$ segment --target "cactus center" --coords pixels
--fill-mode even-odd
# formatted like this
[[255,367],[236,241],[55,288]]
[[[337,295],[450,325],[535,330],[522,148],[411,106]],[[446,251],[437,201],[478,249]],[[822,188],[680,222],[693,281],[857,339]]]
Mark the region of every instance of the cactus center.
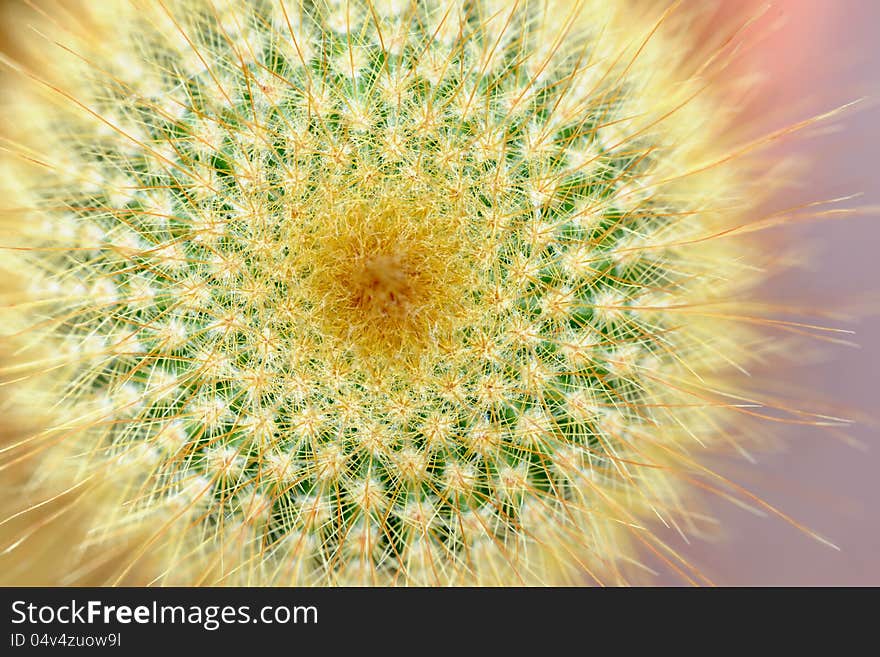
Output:
[[363,257],[353,268],[351,283],[352,305],[364,314],[381,321],[387,318],[399,319],[411,312],[416,312],[416,297],[418,293],[416,278],[417,273],[406,260],[406,254],[392,253],[388,254],[373,254]]
[[456,214],[423,199],[416,203],[404,194],[397,193],[335,209],[317,218],[315,242],[302,248],[311,250],[313,303],[322,320],[324,333],[336,337],[361,354],[380,357],[382,361],[399,356],[408,357],[420,352],[452,328],[453,320],[461,315],[466,280],[463,276],[465,257],[461,247],[461,229],[455,223]]

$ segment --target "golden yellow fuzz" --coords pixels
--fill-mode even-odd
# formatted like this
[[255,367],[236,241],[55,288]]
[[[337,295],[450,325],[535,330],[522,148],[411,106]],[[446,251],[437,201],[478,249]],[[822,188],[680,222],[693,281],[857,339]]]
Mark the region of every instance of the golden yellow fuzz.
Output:
[[528,584],[589,581],[624,583],[646,549],[689,581],[704,581],[648,527],[656,519],[683,532],[699,532],[700,515],[690,502],[692,485],[726,485],[699,465],[700,452],[740,440],[729,423],[753,404],[731,386],[729,376],[764,355],[747,326],[729,322],[765,264],[759,249],[738,237],[758,196],[775,185],[774,171],[748,164],[731,107],[709,83],[730,51],[702,52],[686,37],[686,6],[644,19],[629,1],[432,0],[87,2],[74,18],[60,5],[48,13],[30,63],[6,62],[16,76],[15,97],[1,112],[8,130],[2,167],[2,275],[10,279],[0,312],[5,409],[24,427],[3,449],[1,469],[14,491],[1,533],[3,583],[320,584]]
[[[473,257],[466,238],[466,215],[430,197],[430,190],[408,194],[403,190],[375,192],[376,196],[369,201],[319,201],[327,210],[316,209],[311,213],[317,224],[313,230],[308,229],[301,248],[296,250],[286,271],[311,297],[314,317],[322,324],[324,334],[335,336],[341,344],[355,348],[360,358],[383,369],[416,357],[426,349],[449,339],[452,327],[474,303],[457,297],[465,286],[466,262]],[[298,214],[291,224],[291,233],[303,230]]]

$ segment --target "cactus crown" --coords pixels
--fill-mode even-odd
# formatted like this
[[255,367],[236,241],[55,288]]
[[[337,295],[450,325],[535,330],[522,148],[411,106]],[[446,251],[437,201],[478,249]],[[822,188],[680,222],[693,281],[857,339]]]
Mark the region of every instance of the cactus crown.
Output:
[[43,102],[38,115],[41,172],[17,175],[15,193],[41,219],[10,231],[27,249],[3,262],[30,279],[24,304],[3,316],[4,327],[46,372],[20,387],[30,399],[46,399],[51,428],[40,436],[59,467],[38,469],[34,481],[113,481],[88,540],[99,545],[148,526],[162,581],[274,583],[528,583],[566,580],[583,571],[614,581],[647,510],[671,518],[679,502],[675,468],[692,445],[717,441],[717,404],[704,392],[715,368],[744,352],[733,333],[713,337],[705,318],[674,311],[750,283],[728,248],[704,237],[727,224],[742,189],[728,167],[699,168],[720,140],[711,105],[673,74],[680,54],[647,30],[627,35],[604,2],[220,1],[89,10],[96,25],[113,22],[115,36],[75,46],[73,85],[62,108]]

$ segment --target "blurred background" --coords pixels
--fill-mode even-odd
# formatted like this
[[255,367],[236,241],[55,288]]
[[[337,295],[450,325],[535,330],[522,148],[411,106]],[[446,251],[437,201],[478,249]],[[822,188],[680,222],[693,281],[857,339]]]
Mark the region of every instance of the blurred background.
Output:
[[[880,143],[880,3],[875,0],[773,0],[761,24],[773,26],[763,39],[742,53],[742,64],[766,72],[759,97],[748,111],[773,128],[815,115],[857,99],[865,100],[833,121],[833,125],[787,140],[781,149],[807,157],[811,166],[801,186],[774,200],[774,206],[792,205],[798,201],[834,198],[862,193],[847,206],[875,206],[859,216],[786,229],[772,238],[807,243],[811,252],[806,266],[775,278],[765,294],[780,304],[808,306],[819,311],[837,311],[850,319],[823,320],[822,324],[853,330],[857,348],[817,344],[820,359],[805,351],[805,362],[774,372],[774,378],[829,404],[838,415],[859,420],[846,434],[860,445],[850,445],[826,431],[802,427],[786,429],[781,451],[756,455],[757,467],[742,460],[713,461],[715,468],[839,546],[840,552],[827,547],[776,517],[759,517],[716,498],[705,500],[722,527],[719,541],[674,542],[684,555],[715,583],[723,585],[880,585],[880,428],[880,325]],[[721,12],[742,13],[746,1],[721,0]],[[674,576],[660,575],[662,584],[680,583]]]
[[[818,361],[806,350],[804,362],[774,373],[775,378],[831,406],[837,414],[861,420],[846,434],[859,444],[849,444],[826,431],[807,428],[787,429],[780,451],[756,455],[757,465],[734,459],[714,460],[710,465],[839,546],[840,551],[827,547],[777,517],[759,517],[722,500],[708,496],[704,502],[720,522],[721,534],[718,541],[696,540],[687,545],[672,535],[668,539],[711,580],[720,585],[880,585],[880,431],[876,422],[880,415],[880,215],[876,209],[842,221],[819,222],[786,230],[772,239],[805,241],[813,248],[807,266],[774,278],[765,293],[779,304],[798,304],[850,316],[822,322],[854,331],[859,348],[823,344]],[[826,199],[863,193],[848,206],[880,206],[880,0],[771,0],[769,12],[760,19],[762,35],[740,54],[741,65],[765,73],[760,93],[747,112],[770,130],[858,99],[865,100],[821,129],[787,141],[780,149],[808,157],[813,166],[800,189],[793,189],[772,202],[780,207],[804,200]],[[0,49],[9,49],[9,35],[23,27],[9,10],[22,8],[25,0],[0,0]],[[719,15],[741,15],[768,3],[751,0],[717,0]],[[651,582],[672,585],[681,583],[674,575],[661,574]],[[778,431],[778,425],[766,426],[768,433]],[[648,0],[662,7],[667,0]],[[712,0],[684,0],[704,4]]]

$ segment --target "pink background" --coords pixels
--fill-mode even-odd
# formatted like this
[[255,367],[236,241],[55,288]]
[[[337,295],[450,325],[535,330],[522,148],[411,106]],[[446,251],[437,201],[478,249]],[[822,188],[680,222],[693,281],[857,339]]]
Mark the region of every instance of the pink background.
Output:
[[[721,471],[838,545],[838,552],[810,538],[776,517],[758,517],[720,500],[705,500],[724,527],[721,541],[672,542],[717,585],[880,585],[880,430],[867,419],[846,432],[864,444],[864,449],[850,447],[821,430],[789,429],[782,452],[758,455],[759,466],[731,459],[713,464]],[[861,192],[865,195],[849,205],[880,205],[880,41],[880,3],[875,0],[775,0],[771,18],[785,18],[782,28],[749,54],[771,77],[754,112],[797,120],[864,96],[868,100],[836,121],[837,132],[793,140],[784,149],[809,154],[814,165],[803,188],[788,195],[796,199],[826,199]],[[880,419],[880,318],[880,210],[860,217],[790,229],[781,236],[809,240],[813,246],[810,269],[790,272],[774,282],[769,296],[782,303],[806,302],[814,308],[859,308],[853,321],[823,323],[853,330],[860,349],[831,345],[821,347],[825,359],[775,372],[775,379],[815,391],[817,398],[838,403],[851,418],[859,412]],[[680,580],[664,573],[658,582],[675,585]],[[741,3],[725,0],[723,4],[737,9]]]

